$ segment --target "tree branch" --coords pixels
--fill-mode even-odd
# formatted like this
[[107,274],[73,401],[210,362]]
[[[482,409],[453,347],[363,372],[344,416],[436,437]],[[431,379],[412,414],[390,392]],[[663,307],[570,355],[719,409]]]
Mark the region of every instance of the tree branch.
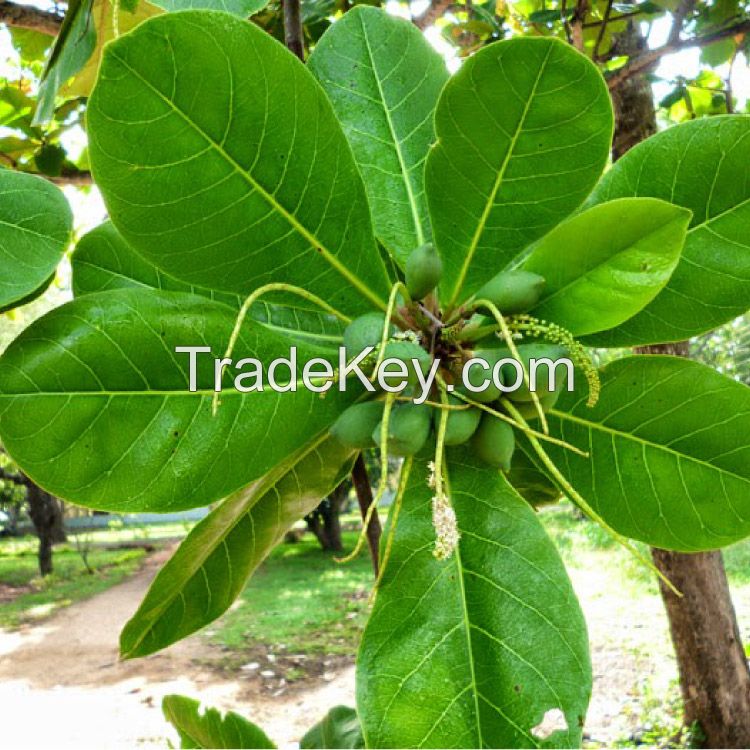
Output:
[[30,480],[23,475],[11,473],[1,467],[0,468],[0,480],[3,480],[11,482],[17,485],[20,485],[28,487],[30,484]]
[[88,186],[93,184],[91,172],[74,169],[67,169],[63,168],[60,175],[56,176],[40,175],[54,184],[61,186],[71,185],[81,187]]
[[432,25],[450,9],[454,4],[454,0],[432,0],[424,13],[412,19],[414,24],[422,31]]
[[301,19],[300,4],[300,0],[282,0],[285,41],[286,47],[303,62],[305,58],[304,51],[304,33]]
[[[357,497],[363,521],[373,500],[372,490],[363,457],[361,452],[356,460],[352,469],[352,481]],[[375,576],[379,575],[379,544],[382,531],[378,515],[375,511],[371,517],[366,532],[367,540]]]
[[734,36],[747,34],[750,30],[750,20],[745,20],[732,26],[704,36],[668,42],[664,45],[655,49],[648,50],[633,58],[630,62],[607,79],[608,88],[614,89],[626,80],[652,66],[665,55],[677,52],[683,49],[706,46],[714,42]]
[[0,22],[9,26],[33,30],[52,36],[57,36],[62,23],[63,16],[33,7],[10,2],[6,0],[0,0]]

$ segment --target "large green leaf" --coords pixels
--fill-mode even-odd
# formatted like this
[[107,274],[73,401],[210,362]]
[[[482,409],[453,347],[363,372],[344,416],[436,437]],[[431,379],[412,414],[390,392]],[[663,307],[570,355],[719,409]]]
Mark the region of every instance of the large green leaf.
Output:
[[583,393],[564,394],[558,406],[548,415],[551,428],[561,438],[591,453],[588,459],[552,446],[544,446],[570,481],[598,513],[618,532],[657,547],[688,552],[719,548],[750,535],[750,388],[698,363],[675,357],[650,355],[629,357],[607,365],[601,370],[602,392],[596,408],[587,408]]
[[185,696],[173,694],[164,697],[162,701],[162,709],[166,719],[176,728],[181,741],[181,747],[194,749],[233,748],[247,748],[264,749],[276,747],[263,731],[256,725],[234,712],[229,711],[222,715],[217,709],[209,708],[202,710],[200,702]]
[[[392,553],[359,651],[357,671],[357,707],[368,747],[496,748],[501,747],[578,746],[591,688],[591,679],[585,623],[563,564],[531,508],[516,493],[503,476],[475,463],[465,451],[459,450],[449,457],[448,470],[450,492],[461,534],[460,546],[449,560],[439,561],[432,554],[435,535],[431,520],[431,490],[427,484],[428,466],[416,461],[404,498]],[[563,714],[568,726],[544,739],[533,730],[556,709]]]
[[593,63],[566,44],[556,39],[519,38],[487,45],[467,61],[444,88],[436,113],[437,145],[431,151],[426,164],[426,188],[435,242],[445,264],[441,291],[449,306],[466,298],[510,262],[528,245],[565,218],[582,202],[596,183],[608,158],[612,131],[612,109],[606,85]]
[[342,478],[342,466],[346,466],[353,453],[332,438],[320,437],[281,463],[259,481],[229,497],[194,528],[169,561],[159,572],[139,608],[123,629],[120,640],[120,650],[123,657],[139,657],[158,651],[203,627],[225,612],[243,589],[247,579],[283,536],[290,526],[317,506]]
[[72,0],[68,3],[64,20],[47,62],[40,82],[36,108],[31,125],[42,125],[50,121],[54,115],[57,93],[69,79],[83,68],[95,50],[97,39],[96,31],[92,16],[94,0]]
[[300,750],[311,750],[334,749],[342,750],[364,748],[364,741],[360,724],[355,710],[346,706],[339,705],[332,708],[324,718],[310,729],[300,740]]
[[577,215],[555,228],[538,243],[524,264],[524,268],[542,275],[546,280],[543,297],[531,312],[535,316],[556,322],[578,336],[611,328],[632,317],[654,298],[668,281],[679,260],[691,215],[690,211],[656,199],[633,198],[618,200],[594,207]]
[[48,283],[63,255],[71,232],[72,216],[68,203],[61,191],[43,178],[4,169],[0,171],[0,308],[8,308],[24,300]]
[[392,16],[380,9],[362,5],[354,8],[327,30],[311,55],[308,64],[325,89],[348,138],[365,181],[376,235],[402,266],[412,250],[429,239],[431,234],[424,190],[424,163],[434,138],[434,113],[439,94],[449,77],[443,59],[412,23]]
[[256,25],[220,12],[187,11],[154,17],[107,47],[87,112],[92,169],[115,225],[133,248],[170,274],[193,284],[243,294],[269,282],[286,282],[307,288],[347,313],[382,305],[390,285],[375,242],[364,188],[349,146],[323,90],[298,59]]
[[[228,367],[220,409],[212,416],[214,358],[224,354],[235,319],[234,310],[195,295],[126,289],[82,297],[54,310],[30,326],[0,357],[0,437],[6,449],[33,480],[54,494],[89,507],[129,512],[145,509],[162,512],[205,505],[249,484],[320,434],[357,395],[351,387],[344,394],[333,388],[323,399],[300,384],[296,392],[278,393],[269,389],[245,393],[235,390],[229,377],[239,371]],[[237,342],[235,359],[255,357],[267,366],[272,359],[290,355],[290,340],[254,322],[246,323]],[[197,357],[197,392],[189,392],[188,354],[175,354],[176,346],[211,346],[212,352]],[[312,356],[330,357],[331,350],[297,345],[299,367]]]
[[599,203],[626,196],[649,196],[663,199],[692,210],[693,217],[680,262],[666,287],[643,311],[614,330],[589,337],[586,342],[596,346],[631,346],[682,340],[710,330],[744,313],[750,306],[750,182],[747,165],[750,161],[750,116],[721,116],[697,120],[671,128],[634,147],[613,166],[591,196],[589,203]]
[[[134,251],[110,221],[106,221],[82,237],[78,243],[72,258],[72,283],[74,294],[78,296],[116,289],[133,287],[185,292],[202,295],[238,310],[244,301],[240,295],[210,290],[181,281],[160,270],[148,260]],[[330,314],[308,307],[309,303],[297,297],[287,296],[272,303],[259,299],[248,312],[254,319],[280,331],[293,332],[328,343],[336,343],[341,340],[343,324]],[[264,299],[275,299],[270,295]]]

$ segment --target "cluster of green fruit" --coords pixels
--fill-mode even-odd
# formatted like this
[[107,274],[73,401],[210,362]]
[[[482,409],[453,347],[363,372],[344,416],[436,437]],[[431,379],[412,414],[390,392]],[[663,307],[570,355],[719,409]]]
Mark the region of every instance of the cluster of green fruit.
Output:
[[[351,321],[344,334],[344,346],[349,357],[354,357],[370,346],[378,353],[385,330],[386,342],[379,360],[398,359],[405,365],[407,386],[400,396],[409,397],[418,380],[429,372],[437,349],[443,353],[431,403],[396,402],[388,412],[383,397],[353,405],[342,414],[330,431],[342,443],[358,450],[378,446],[384,436],[389,455],[410,456],[420,452],[433,433],[439,432],[443,412],[447,411],[443,439],[445,447],[470,443],[476,456],[492,466],[509,471],[515,444],[513,427],[497,413],[505,414],[502,399],[507,399],[524,419],[536,419],[539,414],[524,373],[530,373],[530,360],[545,358],[555,361],[566,354],[565,348],[554,344],[532,343],[517,345],[518,361],[504,345],[473,350],[466,348],[467,342],[440,340],[446,329],[432,294],[440,280],[443,265],[432,246],[428,244],[414,250],[405,266],[405,287],[411,300],[401,308],[401,322],[407,333],[398,333],[381,313],[369,313]],[[540,300],[545,280],[536,274],[517,270],[502,272],[485,284],[474,297],[480,304],[483,299],[493,305],[504,315],[524,314]],[[554,406],[564,382],[556,381],[554,390],[549,389],[549,365],[536,366],[536,395],[543,412]],[[458,323],[459,328],[481,328],[485,320],[469,311]],[[484,364],[465,365],[473,358],[482,360]],[[411,327],[403,325],[404,321],[424,321]],[[430,352],[421,343],[429,342]],[[512,385],[517,387],[511,391],[504,390]],[[493,335],[493,343],[502,343]]]

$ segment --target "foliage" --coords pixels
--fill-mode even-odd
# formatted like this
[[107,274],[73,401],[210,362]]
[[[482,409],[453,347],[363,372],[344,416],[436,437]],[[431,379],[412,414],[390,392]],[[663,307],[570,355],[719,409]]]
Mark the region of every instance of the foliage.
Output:
[[[556,9],[516,3],[503,22],[539,30],[538,38],[516,38],[482,46],[448,79],[442,60],[407,23],[368,7],[356,7],[326,31],[306,67],[257,25],[227,13],[203,9],[155,15],[105,46],[87,109],[90,165],[112,220],[83,239],[73,255],[75,299],[30,325],[0,357],[0,435],[9,454],[33,480],[70,501],[89,508],[165,511],[217,503],[160,573],[121,637],[124,657],[150,654],[210,623],[235,601],[247,579],[291,525],[341,482],[361,446],[344,445],[330,435],[332,424],[356,402],[383,400],[382,420],[372,435],[384,467],[390,454],[405,456],[381,554],[375,603],[359,649],[356,712],[366,746],[570,747],[579,744],[592,684],[585,624],[562,561],[530,504],[565,494],[618,543],[646,561],[631,539],[690,552],[730,544],[750,534],[748,443],[750,408],[746,386],[702,365],[669,357],[627,357],[595,369],[582,342],[605,347],[659,342],[707,332],[746,310],[747,157],[750,117],[730,116],[680,124],[639,146],[601,177],[610,153],[613,116],[608,87],[639,61],[629,59],[605,81],[595,63],[613,63],[617,42],[610,35],[628,16],[659,16],[663,7],[646,2],[627,10],[592,4],[598,27]],[[375,312],[383,315],[382,338],[366,367],[375,377],[385,352],[418,351],[411,376],[440,359],[428,405],[400,404],[394,394],[365,394],[364,384],[318,394],[306,388],[232,390],[233,371],[220,365],[218,394],[214,362],[202,358],[192,376],[182,347],[190,343],[268,363],[296,345],[301,362],[314,357],[336,368],[343,327]],[[471,355],[488,350],[529,363],[529,351],[565,351],[579,368],[573,390],[529,391],[529,366],[522,365],[522,390],[481,400],[452,387]],[[270,746],[258,727],[172,696],[164,707],[188,746],[233,745]],[[66,226],[61,198],[40,216],[11,203],[6,224],[28,234],[28,249],[47,260],[36,275],[0,265],[0,285],[13,283],[12,304],[34,293],[52,269],[46,220]],[[85,38],[71,33],[85,5],[71,7],[45,79],[54,90],[54,67],[71,71]],[[536,285],[527,305],[494,304],[486,283],[521,268]],[[478,437],[445,447],[450,409],[477,409]],[[478,460],[487,425],[503,425],[501,472]],[[400,273],[416,250],[421,267],[419,298],[412,299]],[[505,29],[486,9],[483,20],[458,32],[493,38]],[[726,22],[699,7],[689,16],[704,31]],[[9,191],[20,178],[37,179],[3,171],[0,182]],[[371,512],[388,488],[383,471]],[[327,743],[322,726],[308,742]],[[571,33],[580,51],[563,40]]]

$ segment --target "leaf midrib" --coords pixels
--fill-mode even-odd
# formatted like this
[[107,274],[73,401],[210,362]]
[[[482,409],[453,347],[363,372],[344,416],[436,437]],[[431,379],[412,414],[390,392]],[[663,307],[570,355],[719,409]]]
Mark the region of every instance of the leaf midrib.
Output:
[[353,274],[303,225],[298,221],[295,215],[291,213],[227,152],[223,146],[215,141],[190,117],[134,68],[118,55],[115,48],[110,48],[110,54],[179,116],[214,149],[247,184],[261,195],[272,208],[279,212],[292,227],[342,276],[363,296],[380,309],[386,310],[386,303],[363,282]]
[[382,104],[383,111],[390,131],[401,170],[401,174],[406,190],[419,246],[424,243],[424,235],[414,194],[399,139],[397,135],[385,94],[379,76],[364,22],[364,14],[359,14],[361,27],[365,44],[373,73],[373,78],[377,87]]
[[683,459],[749,484],[749,479],[733,472],[686,453],[681,453],[670,447],[637,436],[632,433],[625,432],[608,427],[601,423],[591,421],[575,416],[568,412],[562,412],[556,409],[551,409],[549,414],[561,420],[567,420],[581,425],[590,429],[596,429],[624,440],[630,440],[650,448],[663,451],[672,454],[678,459]]
[[507,152],[500,167],[491,192],[486,203],[485,207],[468,249],[466,257],[462,266],[452,295],[448,303],[448,309],[453,307],[465,282],[466,277],[490,213],[495,205],[495,201],[516,146],[521,134],[532,103],[536,95],[537,88],[546,69],[553,45],[549,45],[545,56],[542,62],[528,98],[526,102],[517,127],[509,144]]

